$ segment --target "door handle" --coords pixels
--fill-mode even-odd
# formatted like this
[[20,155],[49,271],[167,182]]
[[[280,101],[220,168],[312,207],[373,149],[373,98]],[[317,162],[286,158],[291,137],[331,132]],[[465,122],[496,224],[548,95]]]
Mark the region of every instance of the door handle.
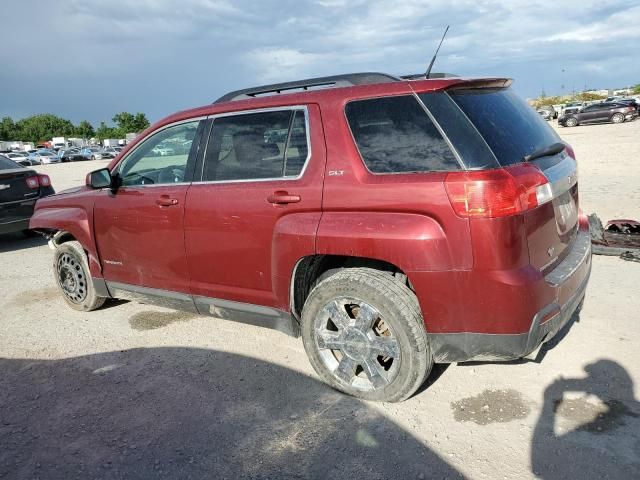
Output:
[[157,199],[156,200],[156,204],[161,207],[166,207],[173,206],[179,204],[178,199],[172,198],[171,198],[167,195],[163,195]]
[[284,191],[276,191],[271,195],[266,198],[268,202],[276,205],[281,204],[296,203],[301,201],[301,197],[298,195],[291,195]]

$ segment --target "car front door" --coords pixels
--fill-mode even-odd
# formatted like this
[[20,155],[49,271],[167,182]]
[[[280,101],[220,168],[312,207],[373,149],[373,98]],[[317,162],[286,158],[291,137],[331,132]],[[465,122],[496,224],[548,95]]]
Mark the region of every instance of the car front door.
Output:
[[[268,306],[281,310],[288,310],[289,278],[298,258],[315,253],[315,234],[320,220],[325,157],[325,149],[319,109],[316,104],[219,116],[214,118],[203,161],[201,178],[188,190],[185,217],[185,237],[192,293],[199,310],[216,314],[228,307],[232,310],[245,308],[237,303]],[[223,307],[214,299],[223,299]]]
[[[193,141],[203,129],[198,119],[163,127],[134,148],[115,168],[112,172],[120,186],[115,190],[103,189],[97,196],[94,208],[95,234],[104,277],[110,290],[128,290],[135,291],[135,287],[146,287],[165,291],[188,292],[189,279],[185,255],[183,223],[186,193],[193,174],[199,141]],[[174,155],[160,157],[153,152],[157,145],[181,145]]]

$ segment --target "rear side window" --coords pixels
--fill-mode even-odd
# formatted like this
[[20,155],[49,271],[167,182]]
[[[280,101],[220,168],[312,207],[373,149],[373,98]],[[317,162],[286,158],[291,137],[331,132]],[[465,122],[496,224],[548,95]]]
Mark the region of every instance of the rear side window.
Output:
[[538,150],[549,146],[560,141],[559,137],[539,114],[522,99],[509,89],[476,89],[472,90],[453,90],[449,92],[450,96],[465,114],[480,133],[493,152],[500,164],[504,166],[522,162],[524,157]]
[[348,103],[345,110],[346,116],[358,148],[366,166],[372,173],[401,173],[458,170],[460,165],[449,146],[424,110],[414,96],[399,96],[355,101]]
[[301,173],[309,153],[305,115],[304,109],[275,111],[241,114],[215,118],[206,152],[202,181],[220,181],[273,179],[291,177],[296,177]]

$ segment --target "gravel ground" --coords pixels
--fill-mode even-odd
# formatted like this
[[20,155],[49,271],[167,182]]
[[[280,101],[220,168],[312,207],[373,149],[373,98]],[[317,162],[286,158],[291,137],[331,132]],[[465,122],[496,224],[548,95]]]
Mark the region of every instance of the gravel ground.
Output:
[[[563,340],[542,351],[536,361],[461,364],[436,367],[423,391],[401,404],[373,404],[346,397],[319,383],[308,362],[300,341],[270,330],[120,301],[88,315],[68,309],[55,288],[51,272],[52,254],[42,240],[12,235],[0,240],[0,478],[325,478],[596,478],[637,478],[640,467],[640,361],[638,327],[640,265],[613,257],[595,257],[587,298],[579,319],[562,332]],[[589,126],[558,130],[574,147],[579,161],[581,203],[585,212],[597,212],[603,219],[640,216],[640,120],[629,124]],[[85,173],[109,162],[98,161],[38,167],[50,175],[57,190],[83,183]]]

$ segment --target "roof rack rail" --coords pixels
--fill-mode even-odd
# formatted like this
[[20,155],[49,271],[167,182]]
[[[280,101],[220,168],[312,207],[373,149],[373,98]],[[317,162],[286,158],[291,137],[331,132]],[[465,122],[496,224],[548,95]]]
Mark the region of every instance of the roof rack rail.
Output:
[[297,91],[305,91],[324,88],[340,87],[379,83],[383,83],[400,81],[401,78],[384,73],[372,72],[364,72],[314,78],[289,82],[254,87],[230,92],[217,99],[214,104],[230,101],[239,100],[277,94],[288,93],[294,93]]
[[[433,72],[429,74],[428,79],[435,79],[444,78],[459,77],[459,75],[450,73],[445,73]],[[404,80],[410,80],[427,79],[424,73],[415,74],[403,75],[400,78]]]

